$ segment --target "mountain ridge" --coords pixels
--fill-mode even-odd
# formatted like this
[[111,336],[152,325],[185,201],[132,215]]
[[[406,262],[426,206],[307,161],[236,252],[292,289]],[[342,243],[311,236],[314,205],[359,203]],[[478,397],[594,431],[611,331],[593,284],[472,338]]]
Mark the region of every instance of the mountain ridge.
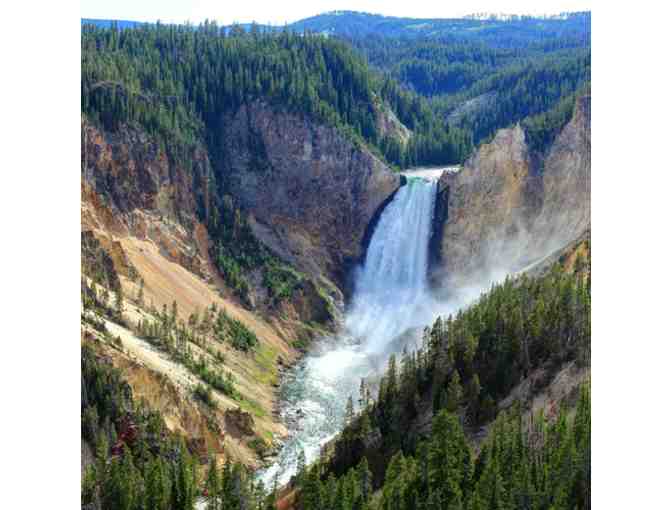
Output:
[[[301,19],[282,25],[268,25],[252,22],[222,26],[226,31],[237,25],[249,30],[253,25],[262,30],[280,31],[286,28],[297,31],[310,30],[315,32],[336,35],[348,35],[365,36],[371,34],[391,36],[417,37],[422,36],[438,37],[455,36],[468,38],[473,36],[468,31],[478,30],[481,38],[490,30],[506,30],[512,28],[529,30],[538,35],[560,36],[573,31],[583,32],[590,27],[590,11],[569,12],[552,15],[512,15],[498,16],[493,14],[469,15],[453,18],[420,18],[389,16],[357,11],[331,11]],[[120,28],[135,28],[157,22],[122,20],[82,18],[81,25],[91,23],[103,27],[109,27],[116,22]],[[541,23],[536,28],[530,22]]]

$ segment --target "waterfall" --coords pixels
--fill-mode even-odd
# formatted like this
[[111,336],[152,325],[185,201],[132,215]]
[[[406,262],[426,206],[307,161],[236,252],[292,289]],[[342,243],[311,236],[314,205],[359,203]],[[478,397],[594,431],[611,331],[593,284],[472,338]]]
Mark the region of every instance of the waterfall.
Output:
[[276,476],[281,484],[287,482],[295,472],[299,452],[304,451],[308,464],[319,456],[321,446],[335,436],[342,428],[346,403],[349,396],[357,403],[360,380],[375,371],[381,360],[394,349],[394,341],[407,330],[429,324],[433,317],[427,282],[428,254],[437,184],[435,180],[408,176],[406,184],[399,189],[393,199],[382,212],[369,244],[363,266],[356,270],[354,296],[346,313],[344,329],[333,337],[319,341],[320,352],[311,353],[292,369],[283,382],[281,393],[283,418],[290,431],[290,435],[283,445],[276,463],[261,471],[260,477],[269,488]]
[[388,342],[409,328],[423,325],[425,304],[428,296],[427,287],[428,254],[437,182],[411,177],[384,211],[370,241],[363,268],[358,270],[352,307],[346,318],[346,328],[351,335],[360,340],[368,352],[384,352]]

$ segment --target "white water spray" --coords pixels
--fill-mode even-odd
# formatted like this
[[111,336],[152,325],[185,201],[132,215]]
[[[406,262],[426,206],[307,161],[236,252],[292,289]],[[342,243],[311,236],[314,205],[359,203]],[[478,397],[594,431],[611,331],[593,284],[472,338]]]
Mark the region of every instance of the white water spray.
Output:
[[364,265],[357,273],[353,304],[346,318],[346,330],[362,344],[367,352],[374,353],[384,352],[389,342],[409,328],[424,325],[424,312],[428,294],[427,283],[428,255],[436,190],[436,182],[410,177],[407,184],[401,188],[390,205],[383,211],[368,248]]
[[320,341],[321,352],[312,353],[291,371],[283,382],[281,397],[283,401],[282,416],[290,431],[290,436],[283,446],[276,462],[260,473],[260,477],[269,488],[276,476],[281,484],[287,483],[295,472],[299,452],[304,450],[308,464],[318,457],[322,446],[339,432],[343,424],[345,406],[349,395],[356,401],[360,380],[373,372],[381,357],[389,353],[396,339],[408,330],[429,324],[434,317],[435,308],[427,284],[428,255],[437,181],[410,176],[382,213],[369,244],[364,264],[356,273],[354,298],[346,314],[344,330],[334,337]]

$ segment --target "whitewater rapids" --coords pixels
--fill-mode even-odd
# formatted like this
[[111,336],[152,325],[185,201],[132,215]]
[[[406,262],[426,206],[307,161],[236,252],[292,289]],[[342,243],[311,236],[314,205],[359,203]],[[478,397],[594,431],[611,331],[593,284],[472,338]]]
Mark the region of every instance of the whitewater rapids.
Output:
[[408,177],[405,185],[400,188],[381,214],[369,244],[363,265],[356,270],[353,300],[346,311],[343,329],[332,338],[320,340],[317,350],[309,354],[286,375],[281,388],[282,416],[290,432],[274,464],[260,472],[259,477],[270,488],[276,476],[280,484],[287,483],[295,473],[299,452],[303,450],[308,464],[319,456],[321,447],[338,433],[343,425],[346,403],[349,396],[357,403],[360,381],[384,365],[385,358],[398,347],[397,341],[405,332],[429,325],[435,316],[435,308],[427,283],[429,248],[437,186],[436,180],[423,177]]

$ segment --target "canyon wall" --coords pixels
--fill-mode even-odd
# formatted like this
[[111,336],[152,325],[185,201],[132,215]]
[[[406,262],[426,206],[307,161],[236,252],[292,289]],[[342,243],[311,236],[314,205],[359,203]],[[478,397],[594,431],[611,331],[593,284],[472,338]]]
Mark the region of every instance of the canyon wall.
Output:
[[[218,144],[197,143],[176,148],[134,125],[121,125],[110,131],[81,116],[81,224],[83,289],[93,280],[124,296],[123,310],[118,323],[105,318],[99,324],[89,310],[82,319],[82,339],[123,370],[134,392],[167,418],[170,429],[185,434],[190,441],[207,446],[218,455],[257,467],[286,430],[275,411],[278,380],[283,369],[316,337],[334,327],[334,303],[342,302],[349,268],[364,254],[370,226],[400,185],[400,178],[365,148],[339,130],[298,115],[272,109],[264,103],[254,103],[223,119]],[[252,332],[260,342],[253,352],[243,352],[207,334],[189,348],[216,370],[232,374],[240,398],[235,400],[216,390],[214,408],[203,406],[194,396],[194,386],[202,381],[181,364],[159,352],[136,330],[141,321],[153,321],[172,307],[185,324],[217,307]],[[289,291],[271,299],[268,292],[268,266],[242,268],[253,299],[241,299],[214,263],[219,230],[211,225],[217,222],[239,226],[249,225],[255,242],[263,245],[281,262],[294,277]],[[243,433],[228,422],[234,410],[250,424]],[[254,242],[241,253],[243,257],[262,251]]]
[[449,292],[451,288],[485,280],[516,270],[564,246],[587,230],[590,225],[590,95],[577,99],[572,118],[562,129],[544,154],[531,153],[525,139],[525,133],[520,125],[498,131],[491,142],[482,146],[468,159],[460,173],[446,173],[441,177],[437,202],[433,243],[434,261],[432,272],[432,283]]
[[224,117],[221,138],[223,150],[222,167],[228,187],[246,212],[250,213],[250,222],[257,237],[275,253],[302,271],[315,276],[322,275],[342,287],[353,262],[361,257],[365,249],[364,243],[367,227],[381,207],[400,185],[400,178],[366,148],[352,141],[336,128],[317,123],[304,116],[278,112],[267,104],[259,101],[240,108],[237,113]]

